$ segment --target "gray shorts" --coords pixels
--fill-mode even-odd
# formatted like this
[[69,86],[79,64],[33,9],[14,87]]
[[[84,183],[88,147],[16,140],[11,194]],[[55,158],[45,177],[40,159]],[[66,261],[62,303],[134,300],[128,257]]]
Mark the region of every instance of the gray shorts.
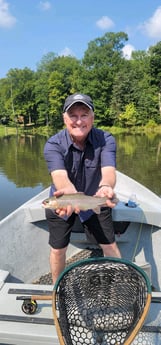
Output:
[[[90,218],[83,223],[80,224],[80,227],[84,229],[87,237],[91,243],[98,244],[110,244],[115,242],[115,237],[113,224],[112,220],[111,209],[106,207],[101,209],[101,213],[99,214],[94,213]],[[46,217],[48,225],[49,231],[49,243],[52,248],[59,249],[66,247],[70,241],[70,235],[76,224],[80,223],[79,216],[74,213],[66,220],[65,220],[57,215],[50,209],[46,209]]]

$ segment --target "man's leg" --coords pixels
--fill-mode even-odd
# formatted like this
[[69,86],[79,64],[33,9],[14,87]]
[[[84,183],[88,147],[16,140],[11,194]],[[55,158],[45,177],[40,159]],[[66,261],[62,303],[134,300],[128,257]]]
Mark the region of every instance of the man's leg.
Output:
[[50,253],[50,265],[52,277],[53,283],[54,285],[56,281],[60,274],[64,269],[65,267],[66,257],[66,253],[67,247],[61,249],[57,249],[51,248]]
[[101,213],[99,214],[94,214],[86,221],[83,224],[88,237],[94,243],[98,243],[103,251],[104,256],[107,256],[121,258],[121,254],[117,245],[115,241],[115,237],[113,223],[112,218],[111,209],[110,209],[106,207],[101,209]]
[[46,209],[46,217],[48,225],[49,231],[49,244],[51,248],[50,251],[50,264],[53,281],[54,285],[60,273],[64,270],[65,266],[66,256],[66,252],[70,239],[70,235],[73,224],[75,219],[75,215],[74,213],[66,220],[56,215],[52,210],[48,209]]
[[121,254],[119,249],[116,243],[117,242],[114,242],[110,244],[100,244],[101,249],[102,248],[104,256],[114,257],[119,258],[121,258]]

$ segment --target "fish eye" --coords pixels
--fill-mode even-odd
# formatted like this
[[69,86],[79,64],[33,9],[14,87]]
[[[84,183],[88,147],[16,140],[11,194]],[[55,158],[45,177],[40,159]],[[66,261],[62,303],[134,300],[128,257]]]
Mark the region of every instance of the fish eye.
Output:
[[45,204],[49,204],[49,200],[47,199],[46,199],[42,202]]

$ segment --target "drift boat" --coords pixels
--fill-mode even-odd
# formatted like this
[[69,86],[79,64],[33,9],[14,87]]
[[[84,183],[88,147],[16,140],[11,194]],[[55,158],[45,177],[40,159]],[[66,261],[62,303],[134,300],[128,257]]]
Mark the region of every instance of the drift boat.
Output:
[[[9,215],[0,222],[0,244],[1,248],[0,253],[0,344],[24,345],[33,344],[50,344],[55,345],[59,344],[54,324],[50,299],[39,301],[34,314],[30,315],[25,314],[23,308],[23,299],[31,295],[51,295],[53,290],[52,284],[40,278],[49,276],[49,258],[48,231],[45,216],[45,211],[42,206],[42,201],[48,197],[49,193],[49,187],[42,192],[24,204]],[[117,182],[115,190],[116,194],[120,201],[113,210],[113,218],[116,229],[116,240],[122,254],[122,257],[134,263],[145,270],[150,280],[152,288],[152,299],[149,314],[142,329],[135,338],[133,344],[161,345],[161,253],[160,249],[161,237],[161,199],[148,189],[129,177],[117,171]],[[88,242],[79,223],[74,226],[69,247],[67,253],[67,263],[93,256],[101,255],[99,248]],[[132,200],[133,204],[130,204],[129,197],[135,193],[135,201]]]

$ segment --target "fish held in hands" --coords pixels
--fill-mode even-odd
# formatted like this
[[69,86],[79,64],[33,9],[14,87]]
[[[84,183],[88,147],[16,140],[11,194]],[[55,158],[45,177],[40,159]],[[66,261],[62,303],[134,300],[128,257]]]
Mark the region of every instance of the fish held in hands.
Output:
[[[67,205],[71,205],[74,208],[78,208],[82,211],[86,211],[90,209],[92,209],[95,213],[99,214],[100,212],[100,208],[103,206],[107,206],[106,201],[109,198],[105,197],[91,196],[86,195],[83,193],[74,193],[72,194],[64,194],[58,197],[54,196],[50,197],[46,199],[42,202],[42,206],[45,208],[55,209],[67,207]],[[117,203],[118,201],[115,197],[114,199],[110,199],[112,203]]]

